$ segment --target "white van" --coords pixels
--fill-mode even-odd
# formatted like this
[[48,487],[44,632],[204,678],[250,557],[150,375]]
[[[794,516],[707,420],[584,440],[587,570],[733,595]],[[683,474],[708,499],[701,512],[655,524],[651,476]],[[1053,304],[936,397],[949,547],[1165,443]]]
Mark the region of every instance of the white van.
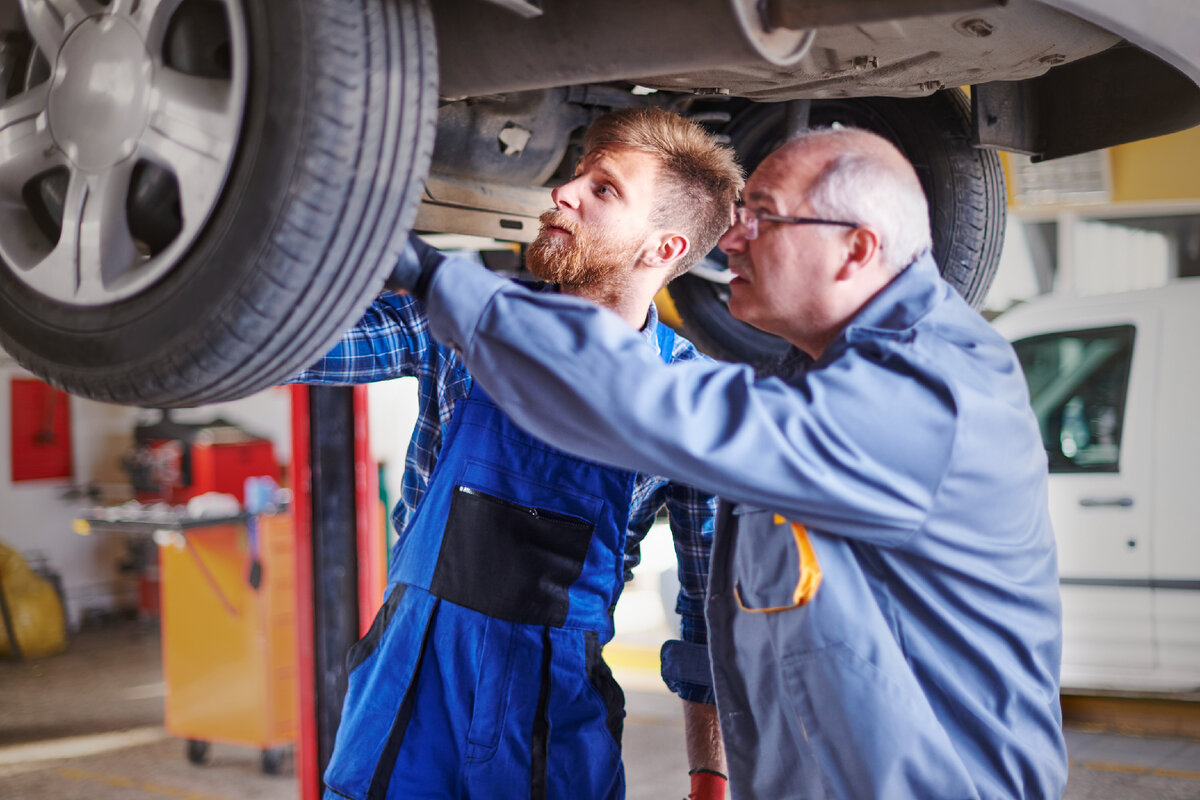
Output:
[[1049,460],[1049,503],[1058,544],[1064,619],[1063,688],[1146,692],[1194,692],[1200,689],[1200,399],[1200,375],[1194,350],[1200,340],[1200,278],[1179,280],[1159,289],[1083,298],[1047,297],[1007,312],[995,321],[995,327],[1013,343],[1025,371]]

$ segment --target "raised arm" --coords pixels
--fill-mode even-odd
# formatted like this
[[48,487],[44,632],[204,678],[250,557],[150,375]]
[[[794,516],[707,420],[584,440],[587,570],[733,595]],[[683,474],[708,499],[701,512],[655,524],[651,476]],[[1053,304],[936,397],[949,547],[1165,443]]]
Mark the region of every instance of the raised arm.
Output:
[[333,385],[361,384],[417,374],[422,363],[428,362],[437,345],[431,336],[423,305],[412,296],[389,293],[380,294],[357,324],[346,332],[327,354],[289,381],[295,383]]
[[[793,386],[776,379],[757,380],[748,366],[693,363],[664,366],[634,331],[617,317],[582,300],[527,292],[468,262],[450,258],[433,275],[426,298],[433,334],[460,351],[473,375],[519,424],[558,447],[600,461],[671,478],[739,502],[771,509],[848,536],[897,541],[908,537],[923,519],[947,463],[955,418],[954,403],[943,387],[872,365],[812,371]],[[881,407],[902,410],[904,425],[896,425],[896,413],[879,414]],[[873,381],[870,392],[862,392],[863,380]],[[863,398],[881,398],[868,407]]]

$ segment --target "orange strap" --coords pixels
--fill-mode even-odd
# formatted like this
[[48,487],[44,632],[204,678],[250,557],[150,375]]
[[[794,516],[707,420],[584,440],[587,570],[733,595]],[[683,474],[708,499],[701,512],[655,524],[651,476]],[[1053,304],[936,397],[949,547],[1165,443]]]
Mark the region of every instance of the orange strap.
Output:
[[[746,612],[773,613],[793,609],[805,605],[814,597],[820,586],[822,578],[822,571],[805,526],[796,522],[790,522],[799,557],[799,579],[793,591],[791,605],[763,608],[755,608],[747,606],[743,599],[740,584],[735,587],[735,594],[740,608]],[[781,525],[789,521],[777,513],[774,518],[775,525]]]

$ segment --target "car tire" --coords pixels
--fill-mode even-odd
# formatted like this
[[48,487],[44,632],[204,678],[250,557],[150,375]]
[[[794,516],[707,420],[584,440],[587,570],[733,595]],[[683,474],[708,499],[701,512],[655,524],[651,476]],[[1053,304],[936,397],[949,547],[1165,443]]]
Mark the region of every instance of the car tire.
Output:
[[[976,309],[982,306],[998,265],[1006,217],[1006,198],[1003,172],[998,153],[972,146],[969,102],[960,90],[946,90],[921,98],[868,98],[813,100],[809,114],[810,127],[840,124],[868,129],[890,139],[912,161],[929,201],[934,257],[945,279]],[[765,368],[788,350],[786,342],[734,319],[727,310],[728,290],[724,285],[693,273],[674,280],[668,288],[689,336],[702,350],[719,359],[748,362]],[[748,104],[734,113],[724,130],[748,173],[786,139],[786,104]],[[723,255],[714,250],[705,263],[712,270],[724,270]]]
[[[59,204],[60,230],[42,197],[54,193],[4,179],[0,163],[0,194],[20,213],[0,223],[0,253],[15,254],[0,261],[0,343],[18,362],[53,385],[95,400],[150,407],[189,406],[234,399],[286,380],[326,350],[380,290],[412,223],[432,152],[436,121],[437,83],[436,46],[428,0],[270,0],[184,0],[180,3],[104,3],[76,0],[74,7],[93,13],[84,20],[58,20],[61,54],[93,24],[96,31],[75,49],[84,58],[102,59],[106,40],[99,30],[122,29],[125,20],[100,21],[106,15],[128,14],[128,27],[143,29],[149,61],[181,63],[195,50],[209,48],[233,77],[159,69],[147,83],[147,93],[165,93],[193,78],[219,84],[243,74],[236,140],[224,162],[213,166],[227,171],[207,203],[192,201],[191,185],[213,188],[214,179],[187,159],[139,162],[132,181],[113,190],[73,217],[70,203]],[[47,107],[34,115],[66,131],[84,128],[83,111],[95,98],[57,88],[71,83],[42,60],[44,84],[27,82],[7,94],[10,109],[45,94]],[[41,234],[43,251],[52,253],[62,241],[117,243],[116,252],[129,254],[131,238],[141,262],[77,258],[78,286],[91,286],[84,296],[48,271],[38,273],[38,252],[24,244]],[[78,148],[55,139],[48,149],[69,198],[93,185]],[[36,54],[39,30],[45,31],[44,0],[22,4]],[[155,107],[124,165],[141,157],[165,111]],[[166,201],[143,203],[147,171],[159,175]],[[186,249],[173,255],[171,232],[192,229]],[[106,224],[118,223],[98,240],[87,222]],[[175,15],[162,20],[138,20],[141,11]],[[182,147],[204,147],[203,131]],[[210,31],[223,20],[227,41]],[[102,65],[119,73],[125,65],[112,60]],[[154,280],[137,285],[138,269]],[[190,101],[200,91],[188,89],[180,98]],[[116,156],[90,153],[105,164]],[[72,257],[58,261],[70,273]]]

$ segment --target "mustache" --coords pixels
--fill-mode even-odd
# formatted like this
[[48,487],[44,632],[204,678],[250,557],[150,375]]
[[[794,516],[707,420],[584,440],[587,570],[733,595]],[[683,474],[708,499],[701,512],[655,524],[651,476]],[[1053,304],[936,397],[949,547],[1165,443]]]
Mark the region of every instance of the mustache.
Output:
[[727,256],[727,265],[730,270],[744,276],[750,272],[750,263],[749,258],[742,254],[731,254]]
[[558,209],[551,209],[541,214],[539,220],[543,230],[548,227],[556,227],[564,230],[573,235],[578,234],[578,229],[575,222],[564,212]]

